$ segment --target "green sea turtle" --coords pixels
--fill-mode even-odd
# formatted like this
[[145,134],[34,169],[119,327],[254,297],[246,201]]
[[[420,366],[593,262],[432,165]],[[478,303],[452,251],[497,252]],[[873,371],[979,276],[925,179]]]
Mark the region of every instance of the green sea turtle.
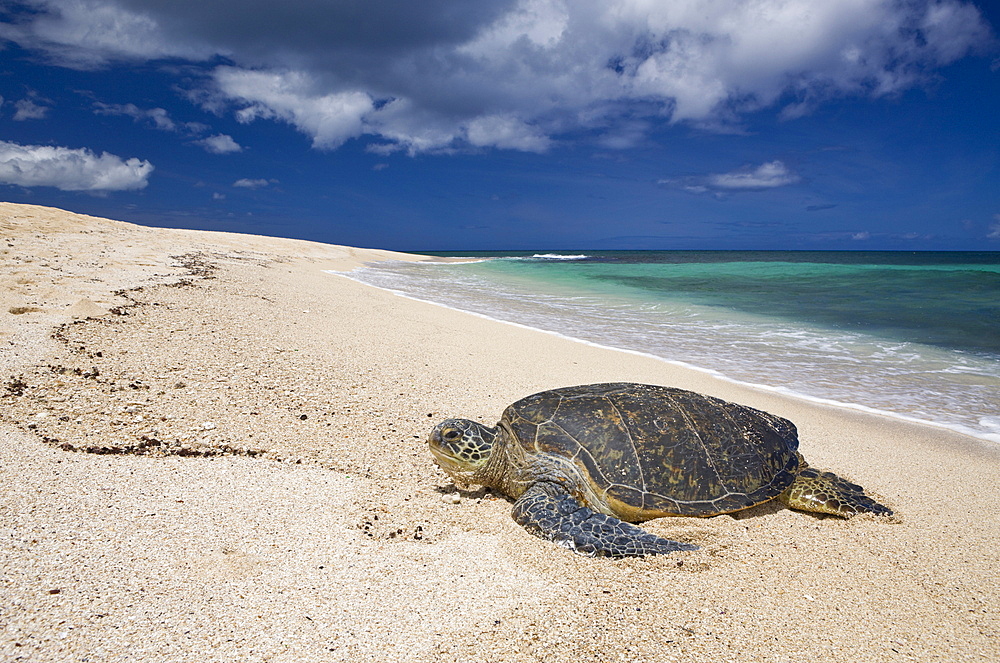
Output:
[[435,427],[428,438],[435,461],[459,483],[486,485],[515,499],[512,516],[529,532],[586,555],[639,556],[694,549],[698,547],[665,539],[628,524],[670,515],[709,516],[738,511],[777,498],[790,508],[845,517],[861,512],[889,515],[892,511],[866,495],[861,487],[831,473],[810,468],[799,453],[796,428],[790,421],[762,411],[680,389],[631,383],[608,383],[561,388],[531,395],[509,406],[494,429],[466,419],[448,419]]

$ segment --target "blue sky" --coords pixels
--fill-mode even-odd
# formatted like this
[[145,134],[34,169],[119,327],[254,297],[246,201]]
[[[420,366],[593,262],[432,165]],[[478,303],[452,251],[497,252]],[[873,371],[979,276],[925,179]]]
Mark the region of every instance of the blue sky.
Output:
[[420,3],[379,0],[0,0],[0,198],[158,226],[234,231],[403,250],[523,249],[801,249],[1000,250],[1000,10],[995,4],[944,0],[730,0],[429,0]]

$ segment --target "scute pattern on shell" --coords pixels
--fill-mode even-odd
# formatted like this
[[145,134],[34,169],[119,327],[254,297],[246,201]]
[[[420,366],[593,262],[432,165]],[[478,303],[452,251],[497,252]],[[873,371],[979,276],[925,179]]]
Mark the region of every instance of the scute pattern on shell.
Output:
[[773,499],[791,484],[799,467],[797,434],[793,423],[762,411],[680,389],[627,383],[612,383],[551,390],[532,395],[509,406],[502,416],[528,454],[551,454],[571,459],[598,494],[606,495],[610,504],[639,520],[668,515],[709,515],[734,511]]

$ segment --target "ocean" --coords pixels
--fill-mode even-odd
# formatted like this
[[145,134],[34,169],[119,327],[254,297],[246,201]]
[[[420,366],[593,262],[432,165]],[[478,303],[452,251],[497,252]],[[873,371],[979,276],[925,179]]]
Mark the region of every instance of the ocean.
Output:
[[541,252],[475,252],[434,254],[478,259],[467,263],[380,263],[349,273],[350,278],[411,297],[600,345],[641,353],[713,373],[723,378],[807,398],[947,427],[980,438],[1000,443],[1000,252],[591,251]]

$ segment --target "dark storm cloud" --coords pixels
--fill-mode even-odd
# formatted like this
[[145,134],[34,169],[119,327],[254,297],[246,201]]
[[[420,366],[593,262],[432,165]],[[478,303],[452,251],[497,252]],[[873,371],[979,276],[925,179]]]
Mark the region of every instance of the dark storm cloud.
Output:
[[379,58],[429,48],[462,43],[474,37],[478,31],[512,8],[516,0],[473,2],[466,0],[423,0],[419,2],[394,0],[341,0],[324,2],[315,0],[215,0],[211,2],[186,0],[120,0],[119,7],[156,18],[164,31],[175,39],[199,41],[218,45],[248,59],[260,56],[261,64],[267,64],[271,58],[289,56],[319,61],[325,56],[350,53]]

